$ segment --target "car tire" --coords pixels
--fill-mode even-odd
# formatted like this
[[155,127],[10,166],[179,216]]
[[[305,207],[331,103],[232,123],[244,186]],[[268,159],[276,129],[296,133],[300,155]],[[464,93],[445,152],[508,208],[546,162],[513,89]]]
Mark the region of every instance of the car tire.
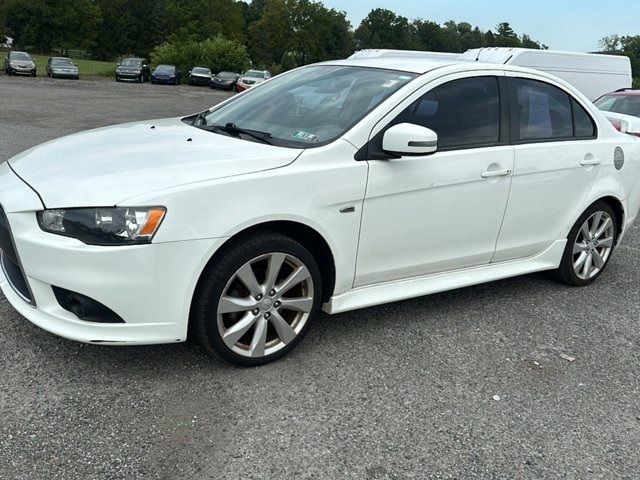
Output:
[[567,238],[567,244],[559,267],[556,271],[556,275],[559,281],[570,286],[583,287],[591,284],[602,274],[609,262],[613,253],[618,238],[619,228],[619,219],[610,205],[603,201],[597,201],[588,208],[575,223]]
[[[265,232],[252,238],[237,242],[224,249],[221,256],[208,267],[202,278],[193,304],[192,331],[206,351],[234,364],[247,367],[261,365],[278,359],[290,352],[305,336],[320,305],[322,296],[321,276],[316,261],[306,248],[291,238],[274,232]],[[277,273],[269,276],[270,270]]]
[[176,78],[173,83],[174,86],[177,86],[178,85],[178,81]]

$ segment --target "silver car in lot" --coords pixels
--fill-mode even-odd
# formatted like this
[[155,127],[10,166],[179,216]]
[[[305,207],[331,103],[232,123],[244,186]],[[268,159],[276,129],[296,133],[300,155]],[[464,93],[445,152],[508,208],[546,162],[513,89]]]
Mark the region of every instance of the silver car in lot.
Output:
[[8,75],[28,75],[35,77],[37,73],[37,68],[34,60],[28,53],[19,51],[10,51],[5,59],[4,64],[5,73]]
[[79,71],[77,66],[71,59],[64,57],[50,57],[47,62],[46,69],[47,76],[54,78],[64,78],[79,79]]

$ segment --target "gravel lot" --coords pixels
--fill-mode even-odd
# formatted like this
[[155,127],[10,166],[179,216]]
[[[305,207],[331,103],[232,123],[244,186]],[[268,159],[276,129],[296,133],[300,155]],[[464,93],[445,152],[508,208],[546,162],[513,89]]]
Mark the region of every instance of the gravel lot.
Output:
[[[83,345],[54,337],[18,316],[0,293],[0,479],[111,479],[156,478],[265,479],[288,478],[320,479],[507,478],[637,478],[640,467],[640,232],[633,228],[596,286],[576,290],[556,284],[545,275],[533,275],[331,317],[321,316],[303,343],[286,359],[258,369],[238,369],[209,358],[195,344],[120,348]],[[228,96],[208,89],[8,77],[0,76],[0,161],[41,142],[84,129],[121,122],[196,112]],[[561,357],[562,353],[576,358],[571,362]]]

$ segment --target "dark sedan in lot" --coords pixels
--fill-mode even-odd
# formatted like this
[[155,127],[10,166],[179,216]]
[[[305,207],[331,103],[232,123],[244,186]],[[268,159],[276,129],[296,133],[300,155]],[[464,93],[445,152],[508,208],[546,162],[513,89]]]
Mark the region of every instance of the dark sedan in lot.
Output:
[[190,71],[189,84],[199,86],[207,86],[211,83],[212,73],[210,69],[202,67],[195,67]]
[[152,72],[151,77],[151,84],[160,84],[177,85],[181,83],[181,72],[173,65],[158,65],[156,69]]
[[115,72],[115,78],[117,82],[122,81],[133,81],[141,83],[148,81],[151,77],[151,73],[149,61],[143,58],[127,58],[122,60],[118,65]]
[[210,85],[212,89],[235,90],[236,82],[241,76],[239,73],[223,71],[214,76],[211,80]]
[[64,57],[50,57],[47,62],[46,67],[47,76],[54,78],[64,78],[79,79],[79,71],[77,66],[71,59]]
[[33,59],[28,53],[17,51],[10,51],[4,61],[5,74],[10,75],[29,75],[35,77],[37,72],[35,61]]

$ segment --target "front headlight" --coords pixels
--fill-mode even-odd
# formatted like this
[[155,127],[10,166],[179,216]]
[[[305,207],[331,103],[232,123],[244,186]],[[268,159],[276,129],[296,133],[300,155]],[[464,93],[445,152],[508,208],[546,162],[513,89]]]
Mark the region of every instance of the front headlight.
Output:
[[37,213],[38,222],[42,230],[46,232],[75,238],[89,245],[100,245],[104,246],[149,244],[153,238],[166,214],[166,209],[162,207],[139,208],[135,207],[109,207],[101,208],[55,209],[42,211]]

